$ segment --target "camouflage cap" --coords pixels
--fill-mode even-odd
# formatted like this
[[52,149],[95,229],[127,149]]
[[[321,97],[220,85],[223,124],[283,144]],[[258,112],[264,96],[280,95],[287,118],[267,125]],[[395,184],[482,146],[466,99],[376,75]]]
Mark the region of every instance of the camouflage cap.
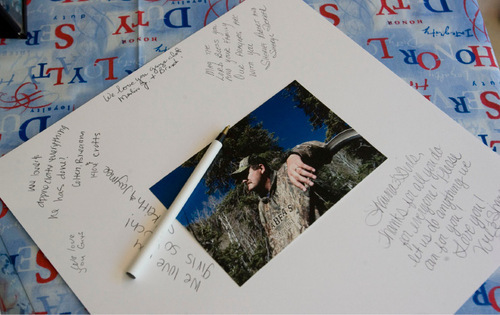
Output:
[[249,160],[249,156],[243,158],[240,162],[237,170],[231,173],[231,176],[234,178],[239,178],[247,171],[250,166]]
[[251,155],[246,157],[241,160],[239,164],[238,169],[232,173],[231,174],[232,177],[236,179],[242,179],[240,178],[246,176],[246,172],[250,166],[255,166],[261,164],[266,165],[267,168],[267,165],[266,160],[262,157],[258,155],[254,154]]

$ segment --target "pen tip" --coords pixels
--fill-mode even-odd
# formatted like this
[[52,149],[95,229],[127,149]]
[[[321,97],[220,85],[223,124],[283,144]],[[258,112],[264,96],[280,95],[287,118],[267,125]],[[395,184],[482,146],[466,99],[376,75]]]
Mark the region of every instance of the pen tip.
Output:
[[133,279],[137,279],[136,278],[132,273],[128,272],[125,273],[131,278]]
[[226,137],[228,133],[229,127],[231,126],[228,126],[230,125],[226,126],[224,130],[220,133],[216,140],[221,141],[219,142],[223,142]]

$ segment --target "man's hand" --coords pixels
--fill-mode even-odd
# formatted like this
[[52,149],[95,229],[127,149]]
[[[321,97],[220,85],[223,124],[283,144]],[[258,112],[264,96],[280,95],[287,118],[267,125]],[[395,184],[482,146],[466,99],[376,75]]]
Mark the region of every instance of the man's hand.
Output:
[[286,162],[287,166],[288,175],[292,183],[301,190],[306,191],[308,186],[312,186],[315,184],[312,180],[316,179],[316,175],[314,173],[316,170],[312,167],[304,163],[299,155],[295,154],[291,154],[288,158]]

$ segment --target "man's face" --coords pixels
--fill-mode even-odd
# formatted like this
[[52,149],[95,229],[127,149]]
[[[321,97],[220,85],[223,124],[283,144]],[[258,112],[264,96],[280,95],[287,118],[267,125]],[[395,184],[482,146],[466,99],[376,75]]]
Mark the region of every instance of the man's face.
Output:
[[264,167],[260,166],[256,169],[253,169],[251,166],[248,170],[247,178],[243,180],[243,183],[245,183],[247,187],[248,191],[252,191],[261,186],[262,186],[263,180],[263,168]]

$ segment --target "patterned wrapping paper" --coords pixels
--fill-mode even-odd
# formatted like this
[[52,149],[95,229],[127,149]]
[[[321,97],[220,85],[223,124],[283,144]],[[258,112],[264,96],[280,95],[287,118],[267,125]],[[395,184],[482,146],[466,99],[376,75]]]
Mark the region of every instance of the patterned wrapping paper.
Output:
[[[30,0],[28,4],[28,40],[0,39],[0,156],[5,154],[77,108],[93,97],[223,14],[242,1],[236,0],[187,0],[183,1],[161,0],[129,1],[125,0]],[[500,145],[500,74],[476,0],[305,0],[309,5],[413,87],[495,152]],[[0,200],[0,264],[0,311],[10,313],[86,313],[85,309],[5,206]],[[500,271],[496,271],[465,303],[458,313],[500,313]],[[196,92],[196,81],[189,88]]]

